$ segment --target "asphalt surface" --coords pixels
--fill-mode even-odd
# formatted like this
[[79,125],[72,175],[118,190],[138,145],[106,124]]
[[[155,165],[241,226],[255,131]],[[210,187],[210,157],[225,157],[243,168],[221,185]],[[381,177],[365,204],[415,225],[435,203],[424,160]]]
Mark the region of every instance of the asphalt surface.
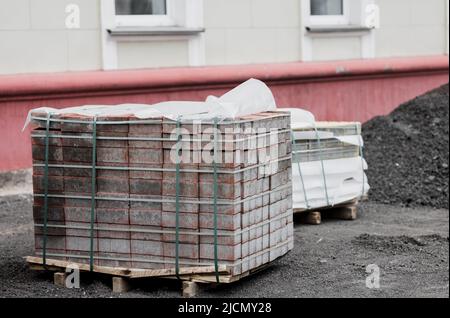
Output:
[[[320,226],[295,225],[295,249],[265,270],[234,284],[202,289],[199,297],[406,297],[449,297],[449,213],[448,209],[408,208],[367,202],[362,204],[357,221],[345,221],[325,220]],[[81,275],[81,289],[69,289],[55,287],[52,274],[30,271],[22,257],[33,254],[32,200],[30,195],[0,196],[0,297],[180,297],[180,283],[174,280],[154,280],[150,279],[135,281],[132,291],[125,294],[112,294],[110,277],[85,273]],[[366,267],[372,264],[377,265],[380,271],[380,289],[369,289],[366,285]]]

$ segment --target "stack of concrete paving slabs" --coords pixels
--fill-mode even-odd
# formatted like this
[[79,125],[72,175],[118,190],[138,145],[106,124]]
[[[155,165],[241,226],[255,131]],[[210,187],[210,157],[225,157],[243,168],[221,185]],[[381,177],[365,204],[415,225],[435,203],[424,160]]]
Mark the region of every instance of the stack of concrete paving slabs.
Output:
[[363,157],[363,141],[361,137],[361,124],[357,122],[315,122],[311,124],[300,123],[294,124],[293,135],[294,140],[293,147],[293,205],[295,210],[307,210],[315,208],[324,208],[360,199],[366,195],[369,189],[365,172],[367,165]]
[[36,256],[98,266],[117,267],[137,269],[163,269],[225,265],[231,275],[239,275],[268,263],[286,254],[293,246],[291,163],[292,146],[289,113],[270,111],[233,119],[211,120],[202,122],[161,118],[140,119],[132,115],[109,115],[104,111],[97,117],[63,111],[52,115],[37,110],[31,113],[33,166],[35,241]]
[[[300,128],[294,129],[295,143],[295,154],[296,160],[303,162],[358,157],[361,153],[361,144],[351,142],[361,136],[361,124],[357,122],[316,122],[317,131],[313,128]],[[343,136],[357,136],[348,142]]]

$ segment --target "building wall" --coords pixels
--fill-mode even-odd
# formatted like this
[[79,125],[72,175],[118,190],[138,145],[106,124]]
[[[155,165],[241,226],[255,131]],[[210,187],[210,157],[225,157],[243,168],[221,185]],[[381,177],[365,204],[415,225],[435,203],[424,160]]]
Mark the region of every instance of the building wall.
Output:
[[[0,0],[0,74],[76,71],[87,70],[101,69],[100,12],[100,2],[96,0]],[[65,7],[71,3],[79,5],[81,10],[80,29],[66,29],[65,22],[66,18]]]
[[[318,120],[366,121],[374,116],[386,114],[403,102],[445,83],[448,82],[448,59],[442,56],[434,57],[343,61],[332,63],[315,62],[307,63],[292,63],[257,65],[159,69],[101,72],[77,72],[73,73],[0,76],[0,136],[0,171],[31,167],[31,149],[29,131],[21,132],[28,112],[32,108],[45,106],[59,108],[90,104],[154,103],[171,100],[203,100],[209,95],[219,96],[228,90],[251,77],[264,79],[272,90],[279,107],[300,107],[312,111]],[[346,72],[336,72],[337,68]]]
[[[363,58],[404,57],[448,54],[448,0],[433,0],[429,1],[419,0],[348,0],[349,5],[356,11],[363,11],[364,9],[358,6],[364,1],[378,5],[380,17],[380,28],[367,32],[351,32],[333,33],[316,36],[306,33],[305,38],[312,37],[311,45],[312,55],[311,60],[316,61]],[[356,25],[361,23],[355,20]]]
[[285,62],[300,61],[300,0],[285,0],[281,1],[267,0],[206,0],[204,4],[204,22],[206,30],[205,36],[206,60],[206,65],[217,65]]
[[160,67],[169,67],[186,66],[189,64],[188,55],[188,42],[185,40],[173,40],[171,41],[156,41],[134,42],[121,42],[117,44],[118,67],[120,69],[153,68]]
[[448,0],[376,0],[380,8],[381,23],[382,27],[375,31],[376,43],[376,57],[436,55],[448,53]]
[[[365,34],[349,33],[312,36],[305,31],[304,11],[308,0],[203,0],[203,20],[198,22],[206,28],[201,37],[205,57],[201,65],[224,65],[305,61],[328,61],[366,58],[364,51],[371,57],[393,57],[431,55],[441,55],[448,52],[448,0],[373,0],[380,7],[381,19],[381,28]],[[103,68],[102,41],[101,0],[0,0],[0,74],[99,70]],[[130,38],[117,42],[117,69],[191,66],[189,38],[167,36],[163,38],[148,37]],[[81,12],[81,28],[68,30],[65,26],[66,4],[78,4]],[[348,0],[351,6],[355,6],[363,0]],[[311,56],[307,58],[307,49]]]
[[362,44],[361,37],[357,36],[350,35],[348,36],[340,36],[317,37],[312,39],[312,60],[315,61],[343,60],[354,59],[362,59]]

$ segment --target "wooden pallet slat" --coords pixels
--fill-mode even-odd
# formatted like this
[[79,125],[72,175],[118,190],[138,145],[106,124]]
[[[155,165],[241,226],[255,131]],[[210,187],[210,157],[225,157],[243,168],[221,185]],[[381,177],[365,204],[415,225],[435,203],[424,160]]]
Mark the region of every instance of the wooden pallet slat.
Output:
[[[94,272],[133,279],[139,278],[166,277],[175,276],[176,272],[174,268],[166,269],[133,269],[118,267],[114,267],[98,266],[94,265]],[[90,268],[88,264],[75,263],[61,260],[47,259],[45,267],[43,264],[43,260],[39,257],[29,256],[25,258],[31,269],[52,270],[58,270],[67,268],[72,264],[76,264],[81,271],[90,271]],[[215,266],[200,266],[198,267],[190,267],[180,268],[179,273],[180,276],[199,274],[206,274],[215,273]],[[218,272],[221,274],[229,274],[228,268],[224,265],[219,265]]]
[[307,210],[305,209],[294,209],[294,213],[297,217],[300,223],[312,225],[320,225],[323,219],[334,219],[352,221],[357,219],[357,205],[359,201],[355,199],[332,207],[325,207],[314,209]]
[[326,212],[328,218],[338,219],[343,220],[355,220],[357,217],[357,206],[355,205],[351,205],[353,206],[339,207],[335,209],[332,209]]
[[195,283],[197,282],[187,281],[183,281],[182,286],[182,296],[188,298],[196,296],[199,292],[200,289],[199,284]]
[[123,293],[127,292],[131,289],[129,280],[127,278],[121,277],[113,277],[112,280],[112,289],[114,293]]
[[[133,269],[116,267],[94,266],[94,273],[110,275],[112,278],[112,289],[114,293],[124,293],[130,290],[132,280],[143,278],[154,278],[177,279],[175,269],[160,269],[156,270],[140,269]],[[217,284],[217,279],[214,266],[207,266],[205,267],[198,267],[180,268],[179,273],[179,278],[183,281],[182,290],[183,297],[193,297],[202,289],[196,284]],[[89,265],[65,261],[61,260],[47,259],[44,267],[42,257],[27,256],[25,259],[30,269],[35,270],[39,270],[54,271],[54,284],[60,287],[65,287],[65,282],[67,277],[66,268],[72,268],[75,264],[80,271],[89,272],[90,270]],[[270,266],[270,264],[264,264],[261,266],[238,275],[231,275],[226,265],[219,265],[219,282],[227,284],[238,281],[248,276],[264,270]]]
[[299,218],[301,223],[313,225],[317,225],[321,224],[322,219],[321,214],[322,213],[318,211],[315,211],[311,212],[304,212],[301,214]]
[[[90,271],[90,267],[89,264],[84,264],[51,259],[46,259],[46,265],[43,264],[43,259],[40,257],[28,256],[24,258],[29,265],[31,269],[40,270],[44,270],[57,271],[63,269],[70,268],[71,265],[76,264],[80,271]],[[130,276],[131,270],[126,268],[116,267],[112,267],[98,266],[94,265],[94,272],[103,274],[107,274],[117,276]]]
[[57,286],[62,287],[66,287],[66,283],[67,273],[63,272],[55,272],[54,275],[54,284]]

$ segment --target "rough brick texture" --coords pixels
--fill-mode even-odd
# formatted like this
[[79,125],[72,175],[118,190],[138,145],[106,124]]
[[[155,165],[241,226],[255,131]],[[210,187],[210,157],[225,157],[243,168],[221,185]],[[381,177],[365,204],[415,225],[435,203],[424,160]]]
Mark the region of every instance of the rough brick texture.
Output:
[[[174,268],[177,242],[176,230],[178,210],[178,247],[180,266],[214,266],[214,212],[217,211],[217,250],[219,263],[228,266],[232,275],[237,275],[265,264],[287,253],[293,245],[291,170],[291,145],[289,114],[277,112],[268,112],[243,117],[228,125],[226,120],[218,125],[216,155],[214,159],[213,124],[205,123],[200,126],[182,122],[181,129],[180,153],[176,153],[177,145],[176,122],[158,117],[146,123],[133,123],[139,119],[132,116],[105,116],[97,118],[95,190],[92,186],[93,128],[92,117],[70,114],[58,115],[60,119],[81,121],[76,123],[64,122],[50,122],[50,134],[57,136],[49,138],[47,211],[44,210],[45,168],[45,121],[35,121],[32,140],[34,200],[33,215],[35,223],[35,247],[37,256],[42,254],[44,233],[42,225],[47,212],[47,250],[48,257],[88,264],[93,236],[94,265],[151,269]],[[177,162],[179,166],[179,203],[176,202]],[[215,177],[217,181],[217,207],[213,205]],[[212,172],[216,160],[217,176]],[[92,194],[96,197],[92,211]],[[94,228],[91,232],[91,218]]]

